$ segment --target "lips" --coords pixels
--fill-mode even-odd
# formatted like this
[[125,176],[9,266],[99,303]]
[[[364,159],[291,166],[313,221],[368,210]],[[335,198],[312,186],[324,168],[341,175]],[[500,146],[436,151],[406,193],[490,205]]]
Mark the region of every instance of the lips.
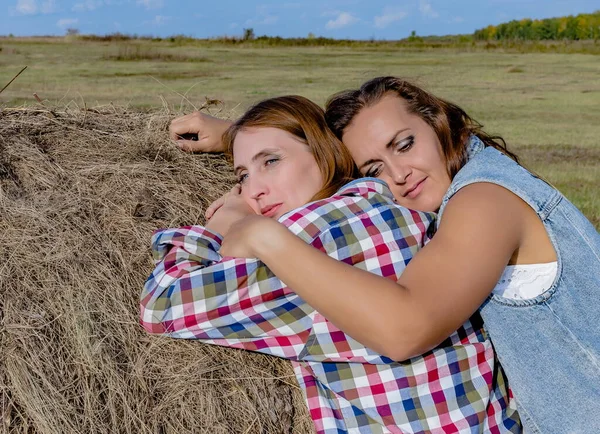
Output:
[[277,212],[281,206],[282,205],[280,202],[279,204],[275,204],[269,205],[262,207],[260,211],[263,216],[269,217],[273,217]]
[[404,197],[409,197],[407,198],[413,199],[417,197],[419,195],[423,188],[424,184],[424,181],[428,178],[423,178],[422,180],[416,183],[410,188],[405,192]]

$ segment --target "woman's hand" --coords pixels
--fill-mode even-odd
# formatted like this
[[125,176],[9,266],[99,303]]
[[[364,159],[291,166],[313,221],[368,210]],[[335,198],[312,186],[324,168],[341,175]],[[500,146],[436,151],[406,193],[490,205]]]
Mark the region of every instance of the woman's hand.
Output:
[[192,152],[223,152],[225,151],[221,138],[223,134],[232,123],[231,121],[221,119],[199,112],[193,112],[193,113],[173,119],[170,124],[169,129],[170,137],[176,144],[180,148],[185,151]]
[[[206,225],[207,228],[224,236],[226,235],[234,223],[248,216],[256,215],[258,213],[248,205],[241,195],[241,186],[238,184],[222,197],[213,203],[209,208],[206,213],[208,221]],[[209,216],[209,209],[211,211]]]
[[273,250],[286,245],[286,236],[295,237],[287,228],[276,220],[258,215],[252,215],[244,218],[232,224],[221,245],[220,253],[224,256],[233,257],[256,258],[260,258],[262,252]]
[[224,204],[226,199],[230,194],[230,191],[213,202],[211,204],[206,210],[205,213],[205,217],[207,221],[210,220],[217,210],[221,208]]

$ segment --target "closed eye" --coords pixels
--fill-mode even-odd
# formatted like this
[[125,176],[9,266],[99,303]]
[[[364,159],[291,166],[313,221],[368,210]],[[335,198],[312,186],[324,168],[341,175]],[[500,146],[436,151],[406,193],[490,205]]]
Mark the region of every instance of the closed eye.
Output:
[[246,181],[248,177],[248,173],[241,173],[243,174],[239,174],[237,179],[237,183],[242,184]]
[[381,173],[382,169],[382,165],[380,164],[378,165],[374,165],[372,166],[366,171],[365,176],[368,177],[378,177]]
[[394,151],[397,152],[405,152],[409,150],[414,144],[414,136],[412,135],[405,139],[400,141],[395,144]]

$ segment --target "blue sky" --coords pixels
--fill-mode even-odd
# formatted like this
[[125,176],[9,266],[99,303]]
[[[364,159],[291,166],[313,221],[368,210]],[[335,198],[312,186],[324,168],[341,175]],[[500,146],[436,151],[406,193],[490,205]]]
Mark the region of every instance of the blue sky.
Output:
[[82,33],[104,34],[118,32],[142,35],[166,36],[180,34],[201,38],[228,35],[241,35],[244,28],[254,28],[255,34],[288,37],[304,37],[311,33],[320,36],[357,39],[398,39],[407,37],[413,29],[420,35],[436,35],[470,33],[489,24],[496,24],[514,19],[527,18],[542,18],[590,12],[600,9],[600,0],[407,0],[403,1],[383,0],[260,0],[256,1],[226,0],[0,0],[0,35],[64,35],[66,28],[77,28]]

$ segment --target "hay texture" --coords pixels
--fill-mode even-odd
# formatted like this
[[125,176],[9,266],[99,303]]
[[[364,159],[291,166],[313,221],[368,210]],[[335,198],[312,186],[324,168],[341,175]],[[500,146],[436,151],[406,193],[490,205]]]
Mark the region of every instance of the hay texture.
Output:
[[288,362],[274,357],[187,341],[147,335],[138,324],[138,307],[140,290],[153,267],[149,245],[153,229],[202,223],[204,208],[233,184],[232,170],[222,155],[186,155],[168,142],[167,123],[174,115],[166,110],[144,114],[113,106],[92,109],[47,109],[41,106],[0,110],[0,433],[306,433],[314,431],[304,400]]

